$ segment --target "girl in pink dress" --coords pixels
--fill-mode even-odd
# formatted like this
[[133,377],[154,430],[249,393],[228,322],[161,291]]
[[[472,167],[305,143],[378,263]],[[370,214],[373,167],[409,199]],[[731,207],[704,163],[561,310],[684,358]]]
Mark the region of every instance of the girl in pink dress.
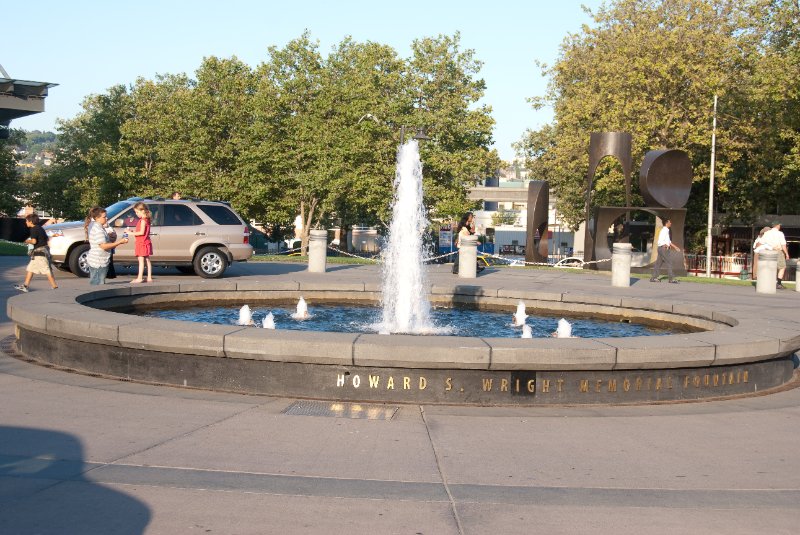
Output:
[[139,220],[133,234],[135,238],[135,255],[137,256],[139,265],[137,278],[131,281],[131,283],[142,283],[145,263],[147,267],[147,282],[152,282],[152,265],[149,257],[152,255],[152,242],[150,238],[151,213],[144,203],[138,202],[134,207],[134,211]]

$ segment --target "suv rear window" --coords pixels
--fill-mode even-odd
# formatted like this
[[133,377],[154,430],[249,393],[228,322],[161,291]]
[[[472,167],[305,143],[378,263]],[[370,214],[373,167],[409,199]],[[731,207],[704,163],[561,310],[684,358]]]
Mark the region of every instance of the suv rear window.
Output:
[[199,204],[198,207],[216,223],[219,225],[242,225],[242,223],[233,211],[224,206],[218,205],[205,205]]
[[203,221],[188,206],[168,204],[164,206],[164,213],[163,226],[187,226],[202,225]]

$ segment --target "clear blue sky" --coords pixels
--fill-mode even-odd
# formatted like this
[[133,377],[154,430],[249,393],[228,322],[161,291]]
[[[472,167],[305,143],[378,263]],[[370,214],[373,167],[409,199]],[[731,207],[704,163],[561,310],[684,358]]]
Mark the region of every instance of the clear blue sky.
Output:
[[526,129],[538,127],[552,120],[552,110],[533,111],[525,98],[545,94],[546,82],[533,62],[539,60],[552,64],[567,33],[579,31],[582,24],[591,22],[580,4],[596,9],[601,0],[497,0],[493,1],[409,0],[394,2],[343,0],[260,1],[153,0],[125,1],[45,0],[28,5],[19,4],[9,13],[20,18],[4,21],[0,62],[12,78],[58,83],[45,100],[46,112],[11,122],[14,128],[54,130],[57,118],[71,118],[81,111],[80,104],[86,95],[103,92],[113,84],[132,84],[137,77],[153,78],[156,73],[186,73],[192,76],[205,56],[229,57],[234,55],[254,68],[267,58],[267,46],[281,47],[308,29],[325,54],[348,34],[358,41],[373,41],[391,45],[402,57],[410,56],[410,44],[416,38],[461,32],[462,47],[475,49],[477,58],[485,63],[480,74],[488,86],[482,102],[493,107],[495,147],[503,159],[510,160],[515,156],[510,144],[520,139]]

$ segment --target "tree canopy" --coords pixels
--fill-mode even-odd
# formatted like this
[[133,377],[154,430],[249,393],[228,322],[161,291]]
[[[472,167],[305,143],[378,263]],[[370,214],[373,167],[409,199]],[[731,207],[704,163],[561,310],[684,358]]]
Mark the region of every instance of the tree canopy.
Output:
[[229,200],[245,217],[286,226],[301,212],[305,231],[336,218],[345,226],[356,223],[374,224],[388,220],[396,154],[402,126],[410,133],[424,125],[431,140],[422,145],[428,209],[450,216],[469,207],[467,188],[500,164],[496,152],[490,149],[493,121],[488,107],[477,105],[486,86],[478,76],[481,65],[472,50],[462,50],[459,35],[414,40],[411,58],[401,58],[390,46],[346,38],[325,55],[307,32],[282,47],[269,47],[265,61],[253,68],[235,58],[205,57],[193,77],[182,74],[162,74],[153,79],[139,79],[129,87],[115,86],[103,94],[86,97],[81,114],[60,124],[59,158],[46,175],[66,190],[76,191],[70,210],[76,216],[94,203],[105,204],[130,195],[167,195],[175,189],[187,196]]

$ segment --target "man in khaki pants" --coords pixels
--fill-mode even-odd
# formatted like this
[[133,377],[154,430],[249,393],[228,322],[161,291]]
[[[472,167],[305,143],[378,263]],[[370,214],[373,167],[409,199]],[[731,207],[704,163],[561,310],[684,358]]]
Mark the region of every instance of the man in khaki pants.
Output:
[[672,266],[668,254],[671,248],[680,251],[678,247],[671,242],[670,235],[671,219],[665,219],[656,243],[657,247],[657,259],[655,263],[653,273],[650,282],[660,282],[659,274],[662,264],[666,264],[667,268],[669,283],[679,283],[674,278]]

